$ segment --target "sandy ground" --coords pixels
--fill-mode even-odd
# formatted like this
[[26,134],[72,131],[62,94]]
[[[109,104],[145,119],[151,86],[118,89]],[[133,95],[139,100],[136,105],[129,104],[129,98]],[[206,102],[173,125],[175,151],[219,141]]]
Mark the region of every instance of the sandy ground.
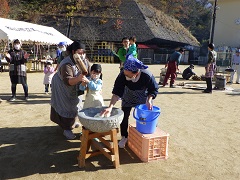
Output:
[[[90,158],[86,162],[86,168],[82,169],[78,169],[76,156],[78,156],[80,144],[79,135],[81,128],[73,130],[79,137],[75,140],[66,140],[62,134],[62,130],[55,124],[49,120],[50,100],[50,96],[44,94],[43,77],[43,73],[28,73],[28,81],[30,97],[30,102],[23,101],[23,91],[21,85],[17,85],[17,96],[20,99],[12,103],[5,101],[11,97],[10,88],[10,83],[8,72],[4,72],[0,74],[0,96],[3,100],[0,106],[0,179],[95,179],[161,179],[174,180],[178,179],[201,180],[209,179],[224,180],[240,180],[240,123],[239,119],[240,101],[240,85],[235,84],[229,85],[236,91],[214,91],[213,94],[204,94],[199,90],[166,87],[159,89],[159,94],[153,105],[160,107],[162,111],[159,120],[158,127],[170,134],[169,149],[169,158],[166,160],[159,160],[147,163],[143,163],[127,146],[125,149],[120,149],[120,161],[121,165],[118,169],[114,169],[111,161],[102,155]],[[104,84],[103,93],[106,104],[108,105],[114,81],[119,71],[118,64],[102,64],[103,68],[103,78]],[[158,83],[160,70],[164,65],[150,65],[149,69],[153,72]],[[195,67],[195,70],[199,76],[204,73],[204,67]],[[197,83],[205,87],[205,82],[189,81],[188,83],[193,84]],[[187,66],[182,65],[179,69],[184,70]],[[183,82],[179,77],[176,83]],[[130,122],[136,122],[132,116]],[[120,108],[120,101],[115,105]]]

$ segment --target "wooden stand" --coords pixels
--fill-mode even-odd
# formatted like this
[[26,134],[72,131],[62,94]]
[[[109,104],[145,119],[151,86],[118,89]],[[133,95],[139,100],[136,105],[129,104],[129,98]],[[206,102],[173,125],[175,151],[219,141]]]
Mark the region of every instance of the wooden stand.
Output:
[[[119,167],[119,155],[118,146],[117,135],[118,129],[113,129],[107,132],[101,133],[93,132],[82,127],[82,135],[80,139],[81,140],[81,144],[80,151],[78,159],[78,164],[79,168],[81,168],[85,167],[85,161],[87,158],[102,154],[112,161],[115,168]],[[90,146],[92,145],[98,150],[94,151],[90,151]],[[103,137],[110,135],[111,139],[110,142]]]

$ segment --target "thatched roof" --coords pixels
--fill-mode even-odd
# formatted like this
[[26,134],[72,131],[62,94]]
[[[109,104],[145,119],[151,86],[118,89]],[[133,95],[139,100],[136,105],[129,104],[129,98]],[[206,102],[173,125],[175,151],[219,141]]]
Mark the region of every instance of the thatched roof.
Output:
[[[137,43],[142,43],[155,44],[159,46],[181,46],[188,45],[199,46],[199,44],[195,37],[175,19],[151,7],[141,4],[136,3],[134,0],[125,0],[119,7],[119,17],[92,17],[74,16],[72,22],[70,37],[70,39],[77,40],[85,40],[91,38],[93,38],[99,41],[119,42],[124,37],[129,37],[135,35],[137,38]],[[60,17],[56,17],[50,21],[42,22],[44,25],[52,26],[64,34],[66,34],[68,27],[68,19]]]

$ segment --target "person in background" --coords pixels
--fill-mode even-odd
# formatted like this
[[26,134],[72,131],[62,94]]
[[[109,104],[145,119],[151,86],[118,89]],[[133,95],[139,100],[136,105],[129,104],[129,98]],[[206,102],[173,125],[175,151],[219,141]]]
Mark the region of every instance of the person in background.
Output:
[[2,59],[2,54],[0,52],[0,71],[3,72]]
[[196,74],[193,72],[194,66],[193,64],[189,64],[191,65],[185,69],[182,74],[183,79],[188,80],[194,75]]
[[56,49],[52,47],[51,46],[49,50],[50,56],[52,59],[54,64],[56,64],[56,57],[57,57],[56,53]]
[[126,60],[126,57],[129,46],[129,39],[127,37],[123,37],[125,38],[122,38],[122,45],[124,45],[120,48],[119,49],[117,53],[118,56],[120,60],[120,72],[123,68],[123,65]]
[[11,87],[12,95],[9,101],[15,101],[16,99],[16,88],[17,84],[22,84],[24,90],[25,98],[24,98],[27,102],[29,99],[28,94],[27,75],[26,71],[26,67],[25,62],[26,64],[28,57],[29,59],[30,54],[29,54],[21,48],[22,44],[21,44],[20,40],[16,39],[13,42],[13,49],[9,51],[6,54],[6,60],[10,63],[9,72],[10,77],[11,81]]
[[137,53],[136,38],[137,37],[133,36],[129,38],[129,42],[130,44],[129,48],[127,52],[127,56],[128,55],[132,54],[133,56],[133,57],[137,58],[138,54]]
[[57,69],[62,60],[68,56],[69,54],[69,52],[67,50],[67,43],[65,42],[60,42],[58,45],[59,49],[58,47],[56,60],[57,62],[57,66],[55,67],[55,71],[57,71]]
[[179,66],[182,55],[184,52],[184,51],[181,47],[179,50],[174,52],[169,58],[166,66],[164,67],[167,67],[167,71],[164,79],[163,86],[164,88],[171,74],[170,87],[171,88],[175,87],[174,86],[174,84],[176,77],[176,71],[179,70],[178,66]]
[[234,83],[233,82],[234,75],[236,70],[237,73],[236,84],[239,84],[240,82],[240,50],[238,49],[234,55],[232,57],[231,66],[234,71],[232,72],[231,73],[230,83]]
[[87,93],[85,97],[84,106],[83,104],[83,109],[91,107],[104,106],[104,103],[102,95],[102,87],[103,83],[102,78],[102,68],[100,64],[93,64],[91,67],[90,72],[90,76],[88,77],[83,77],[83,82],[82,82],[79,87],[81,91],[82,89],[83,91],[87,89]]
[[66,51],[66,47],[67,43],[65,42],[60,42],[58,45],[56,52],[56,59],[60,56],[62,51]]
[[101,116],[109,116],[111,112],[113,107],[120,98],[122,99],[122,109],[124,113],[124,117],[122,122],[120,126],[122,138],[119,143],[119,148],[124,148],[126,143],[128,139],[128,123],[131,110],[134,107],[141,104],[146,104],[149,110],[151,110],[153,105],[152,100],[156,98],[158,91],[158,84],[157,84],[153,74],[147,70],[148,66],[144,65],[142,62],[135,58],[131,55],[129,55],[126,60],[124,64],[124,69],[120,73],[116,79],[114,85],[112,92],[112,97],[108,108],[104,109],[101,113]]
[[89,73],[90,71],[90,64],[87,58],[83,58],[86,54],[85,49],[85,45],[78,41],[74,41],[71,45],[67,47],[70,55],[65,58],[60,64],[57,71],[54,75],[52,79],[51,107],[50,120],[58,124],[63,130],[63,135],[68,139],[73,139],[76,137],[71,130],[74,128],[79,127],[79,123],[77,122],[78,104],[82,102],[82,95],[79,94],[79,86],[82,81],[84,76],[81,68],[78,64],[73,57],[74,54],[79,54],[82,58],[85,65]]
[[49,61],[50,60],[52,60],[52,58],[50,54],[49,47],[47,47],[44,49],[43,58]]
[[44,68],[44,78],[43,83],[45,86],[45,92],[48,96],[49,90],[49,86],[51,89],[51,84],[52,78],[54,74],[54,67],[53,69],[52,64],[51,62],[47,62],[45,67]]
[[216,51],[214,51],[214,47],[215,47],[213,43],[210,43],[208,46],[209,53],[208,54],[208,62],[206,66],[205,67],[205,75],[207,87],[203,92],[204,93],[212,93],[212,79],[216,70],[216,63],[215,65],[216,61],[217,55]]

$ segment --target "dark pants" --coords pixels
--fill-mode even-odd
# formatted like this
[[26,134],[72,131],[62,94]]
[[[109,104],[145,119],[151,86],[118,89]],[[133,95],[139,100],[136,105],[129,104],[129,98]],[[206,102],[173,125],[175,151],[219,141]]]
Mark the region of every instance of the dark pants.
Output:
[[128,128],[129,118],[132,107],[122,107],[122,109],[124,113],[124,115],[122,123],[120,124],[121,132],[121,136],[125,136],[127,139],[128,135]]
[[53,107],[51,107],[50,117],[51,121],[55,122],[57,124],[64,130],[70,130],[74,129],[72,127],[75,122],[75,121],[77,117],[73,118],[66,118],[61,116],[57,113]]
[[51,84],[49,85],[49,84],[45,84],[45,92],[49,92],[49,86],[50,86],[51,89]]
[[176,69],[177,71],[176,66],[177,66],[176,61],[172,61],[174,62],[169,62],[168,65],[167,70],[163,84],[163,86],[165,86],[171,74],[170,86],[174,84],[176,77]]
[[206,81],[207,87],[205,91],[212,92],[212,78],[206,78]]
[[183,78],[186,80],[189,80],[191,78],[192,74],[190,73],[186,74]]
[[[17,84],[12,84],[11,86],[12,96],[15,97],[16,95],[16,88]],[[28,85],[26,84],[22,84],[24,90],[25,96],[26,97],[28,97]]]

